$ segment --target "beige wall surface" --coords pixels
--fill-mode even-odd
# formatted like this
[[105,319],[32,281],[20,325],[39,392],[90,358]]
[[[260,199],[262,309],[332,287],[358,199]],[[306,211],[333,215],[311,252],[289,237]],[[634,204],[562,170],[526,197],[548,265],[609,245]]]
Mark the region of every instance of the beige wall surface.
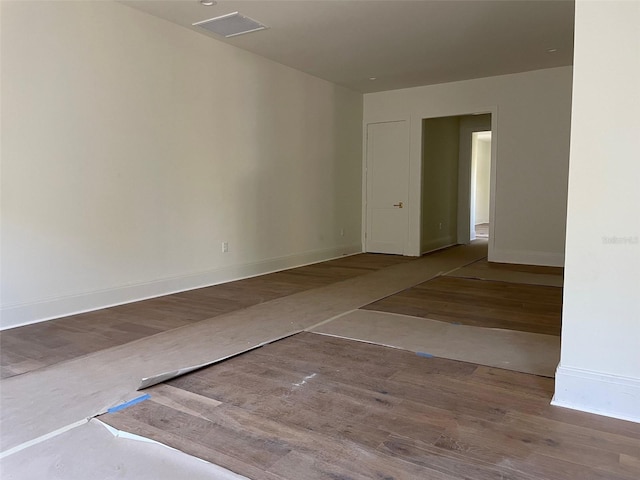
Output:
[[552,69],[369,94],[364,95],[364,124],[386,121],[405,119],[411,122],[410,154],[411,158],[410,197],[408,208],[410,213],[410,251],[420,251],[420,208],[420,186],[422,119],[485,112],[492,112],[492,139],[495,144],[495,169],[493,235],[490,241],[490,260],[505,262],[562,265],[564,260],[564,249],[570,127],[572,71],[571,66]]
[[[167,293],[359,251],[361,247],[362,95],[283,66],[114,2],[1,2],[2,60],[2,205],[2,327]],[[221,242],[229,243],[229,253],[222,253]]]

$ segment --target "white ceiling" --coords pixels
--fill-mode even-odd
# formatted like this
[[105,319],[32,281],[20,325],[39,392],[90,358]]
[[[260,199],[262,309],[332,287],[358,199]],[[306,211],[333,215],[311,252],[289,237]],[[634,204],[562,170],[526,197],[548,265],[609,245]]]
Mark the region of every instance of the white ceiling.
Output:
[[[491,1],[481,0],[320,0],[241,0],[219,1],[217,5],[207,7],[194,0],[122,0],[125,4],[291,67],[364,93],[571,65],[573,57],[574,2],[565,0],[530,1],[526,0]],[[269,26],[268,30],[224,39],[190,24],[237,11]],[[548,53],[548,49],[557,49],[556,53]]]

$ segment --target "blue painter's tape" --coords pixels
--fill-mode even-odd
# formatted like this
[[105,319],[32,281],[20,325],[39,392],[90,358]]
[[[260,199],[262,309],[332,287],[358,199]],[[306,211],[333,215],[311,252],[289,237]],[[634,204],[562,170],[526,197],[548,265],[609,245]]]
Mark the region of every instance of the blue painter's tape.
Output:
[[148,394],[143,394],[145,395],[140,396],[129,401],[114,407],[108,409],[107,413],[115,413],[119,411],[123,410],[131,406],[142,402],[152,397]]
[[416,352],[418,356],[426,358],[433,358],[433,355],[425,352]]

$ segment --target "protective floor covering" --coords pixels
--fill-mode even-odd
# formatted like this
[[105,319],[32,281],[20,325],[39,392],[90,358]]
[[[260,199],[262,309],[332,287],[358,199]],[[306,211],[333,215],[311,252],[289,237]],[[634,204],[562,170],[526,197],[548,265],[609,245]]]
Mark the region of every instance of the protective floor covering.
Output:
[[560,337],[527,332],[460,325],[417,317],[366,310],[355,310],[322,325],[308,330],[312,332],[408,350],[428,355],[549,377],[553,377],[560,358]]
[[69,480],[110,479],[133,480],[174,480],[178,479],[201,480],[241,480],[247,478],[179,451],[146,439],[134,439],[135,435],[122,438],[111,433],[111,428],[94,419],[89,422],[0,460],[0,470],[3,480],[53,480],[60,479]]
[[3,380],[0,395],[2,408],[0,413],[2,452],[8,451],[56,430],[103,412],[113,406],[139,396],[136,391],[142,378],[159,375],[186,367],[206,363],[241,353],[264,343],[302,331],[326,320],[425,281],[440,274],[470,263],[486,256],[486,242],[479,241],[467,246],[454,247],[405,264],[397,265],[363,276],[271,301],[149,337],[26,374]]

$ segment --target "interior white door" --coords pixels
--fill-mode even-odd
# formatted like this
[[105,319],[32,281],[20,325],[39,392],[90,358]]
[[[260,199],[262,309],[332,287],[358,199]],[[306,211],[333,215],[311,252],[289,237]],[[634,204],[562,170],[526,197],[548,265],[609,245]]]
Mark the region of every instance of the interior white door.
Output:
[[397,121],[371,124],[367,125],[367,146],[366,167],[367,180],[366,233],[365,244],[367,252],[397,254],[404,254],[407,238],[408,226],[409,153],[409,129],[407,121]]

